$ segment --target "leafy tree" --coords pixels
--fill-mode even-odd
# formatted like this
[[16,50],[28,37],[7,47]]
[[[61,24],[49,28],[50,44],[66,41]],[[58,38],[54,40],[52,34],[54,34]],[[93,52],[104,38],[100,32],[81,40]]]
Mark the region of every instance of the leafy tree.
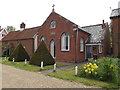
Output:
[[6,29],[8,32],[15,31],[17,29],[15,27],[11,26],[7,26]]

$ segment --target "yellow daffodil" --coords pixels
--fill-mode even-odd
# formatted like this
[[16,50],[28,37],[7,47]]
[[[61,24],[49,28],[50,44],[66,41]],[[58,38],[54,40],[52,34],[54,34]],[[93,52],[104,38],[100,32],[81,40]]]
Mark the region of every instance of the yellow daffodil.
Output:
[[90,74],[91,74],[91,71],[87,72]]
[[97,72],[95,72],[95,75],[97,75]]
[[87,67],[91,66],[89,65],[88,63]]
[[96,66],[95,62],[94,65],[95,66]]
[[89,65],[92,65],[92,63],[89,63]]
[[94,69],[91,69],[91,71],[94,71]]
[[88,72],[88,70],[85,70],[85,72]]
[[86,67],[83,68],[86,69]]

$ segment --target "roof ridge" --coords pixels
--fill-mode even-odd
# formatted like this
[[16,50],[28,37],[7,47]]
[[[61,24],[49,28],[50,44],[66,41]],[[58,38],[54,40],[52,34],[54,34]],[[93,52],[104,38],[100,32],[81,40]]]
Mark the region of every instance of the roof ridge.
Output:
[[80,28],[90,27],[95,26],[99,26],[103,24],[95,24],[95,25],[83,26]]

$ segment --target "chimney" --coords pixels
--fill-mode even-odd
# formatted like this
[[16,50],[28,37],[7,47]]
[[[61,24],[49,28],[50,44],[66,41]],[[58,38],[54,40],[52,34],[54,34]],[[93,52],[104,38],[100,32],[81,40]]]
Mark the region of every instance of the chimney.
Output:
[[20,25],[20,27],[21,31],[25,29],[25,25],[26,26],[24,22],[23,21]]
[[104,21],[103,19],[103,23],[104,25]]

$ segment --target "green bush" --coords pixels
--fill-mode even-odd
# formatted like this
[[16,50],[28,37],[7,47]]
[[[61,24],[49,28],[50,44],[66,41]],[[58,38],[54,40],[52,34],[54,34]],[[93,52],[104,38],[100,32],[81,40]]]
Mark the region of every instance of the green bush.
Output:
[[107,81],[111,82],[118,83],[118,72],[119,68],[117,64],[116,60],[114,60],[111,58],[103,58],[99,59],[97,63],[99,64],[99,68],[98,71],[99,75],[99,79],[103,81]]
[[19,43],[19,45],[17,47],[10,56],[8,60],[11,61],[13,61],[13,57],[15,62],[24,61],[25,61],[26,58],[27,60],[27,62],[30,58],[28,54],[23,47],[21,43]]
[[[118,84],[120,85],[119,78],[120,77],[118,77],[120,73],[120,69],[118,61],[119,61],[119,59],[109,58],[105,57],[107,58],[103,57],[105,58],[101,58],[96,61],[95,61],[92,59],[88,60],[90,61],[90,63],[81,67],[79,74],[79,76],[90,78],[92,78],[103,81],[106,81]],[[97,63],[95,64],[99,67],[95,69],[93,67],[94,63]],[[95,71],[96,73],[96,74],[95,76],[91,70],[94,69],[94,73]]]
[[41,61],[43,61],[44,66],[48,65],[52,65],[56,62],[55,61],[48,50],[45,43],[43,42],[45,41],[41,41],[39,47],[38,48],[30,60],[30,62],[28,63],[35,65],[39,65],[40,66],[41,65]]

